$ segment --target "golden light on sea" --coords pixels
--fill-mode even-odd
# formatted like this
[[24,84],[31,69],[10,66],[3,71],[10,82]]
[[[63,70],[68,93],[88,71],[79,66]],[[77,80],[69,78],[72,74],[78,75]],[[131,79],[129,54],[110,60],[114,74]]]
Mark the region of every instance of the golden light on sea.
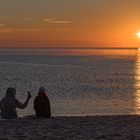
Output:
[[134,95],[135,97],[135,114],[139,114],[140,116],[140,53],[138,50],[137,58],[135,66],[135,87],[136,91]]

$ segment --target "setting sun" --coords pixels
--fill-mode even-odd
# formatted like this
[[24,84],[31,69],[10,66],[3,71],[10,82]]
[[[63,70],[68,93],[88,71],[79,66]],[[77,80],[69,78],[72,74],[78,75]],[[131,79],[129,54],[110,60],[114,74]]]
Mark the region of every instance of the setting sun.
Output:
[[137,32],[136,34],[139,39],[140,37],[140,32]]

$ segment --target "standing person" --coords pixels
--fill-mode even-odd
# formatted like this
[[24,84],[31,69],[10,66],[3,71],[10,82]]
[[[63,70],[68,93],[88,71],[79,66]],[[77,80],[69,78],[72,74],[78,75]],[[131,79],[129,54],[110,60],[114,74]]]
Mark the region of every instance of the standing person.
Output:
[[26,108],[31,97],[30,91],[29,93],[28,91],[28,96],[25,102],[23,103],[20,102],[15,98],[16,94],[16,89],[11,87],[9,87],[6,92],[6,94],[4,98],[3,97],[1,101],[0,101],[1,117],[1,118],[6,119],[13,119],[18,117],[17,114],[16,108],[18,108],[22,109]]
[[44,87],[40,87],[39,89],[38,96],[37,95],[34,101],[34,106],[35,112],[37,117],[41,117],[48,118],[51,116],[51,111],[49,98],[47,97],[46,92]]

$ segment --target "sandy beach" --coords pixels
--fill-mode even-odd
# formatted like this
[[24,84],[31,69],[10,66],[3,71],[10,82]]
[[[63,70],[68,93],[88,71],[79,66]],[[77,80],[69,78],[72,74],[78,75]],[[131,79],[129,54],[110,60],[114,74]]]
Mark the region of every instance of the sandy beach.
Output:
[[109,116],[79,117],[54,117],[47,119],[43,119],[37,118],[33,116],[27,116],[29,117],[20,118],[13,120],[0,120],[0,140],[46,140],[44,139],[53,140],[136,140],[140,139],[140,116]]

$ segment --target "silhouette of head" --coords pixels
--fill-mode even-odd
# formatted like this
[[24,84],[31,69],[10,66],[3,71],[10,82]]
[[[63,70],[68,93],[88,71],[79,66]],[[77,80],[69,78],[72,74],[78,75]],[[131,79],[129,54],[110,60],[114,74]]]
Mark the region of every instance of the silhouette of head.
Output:
[[9,87],[6,92],[6,97],[15,97],[16,93],[16,89],[11,87]]
[[44,87],[40,87],[39,89],[38,96],[42,96],[40,97],[46,96],[46,91]]
[[40,87],[39,90],[39,92],[46,92],[44,87]]

